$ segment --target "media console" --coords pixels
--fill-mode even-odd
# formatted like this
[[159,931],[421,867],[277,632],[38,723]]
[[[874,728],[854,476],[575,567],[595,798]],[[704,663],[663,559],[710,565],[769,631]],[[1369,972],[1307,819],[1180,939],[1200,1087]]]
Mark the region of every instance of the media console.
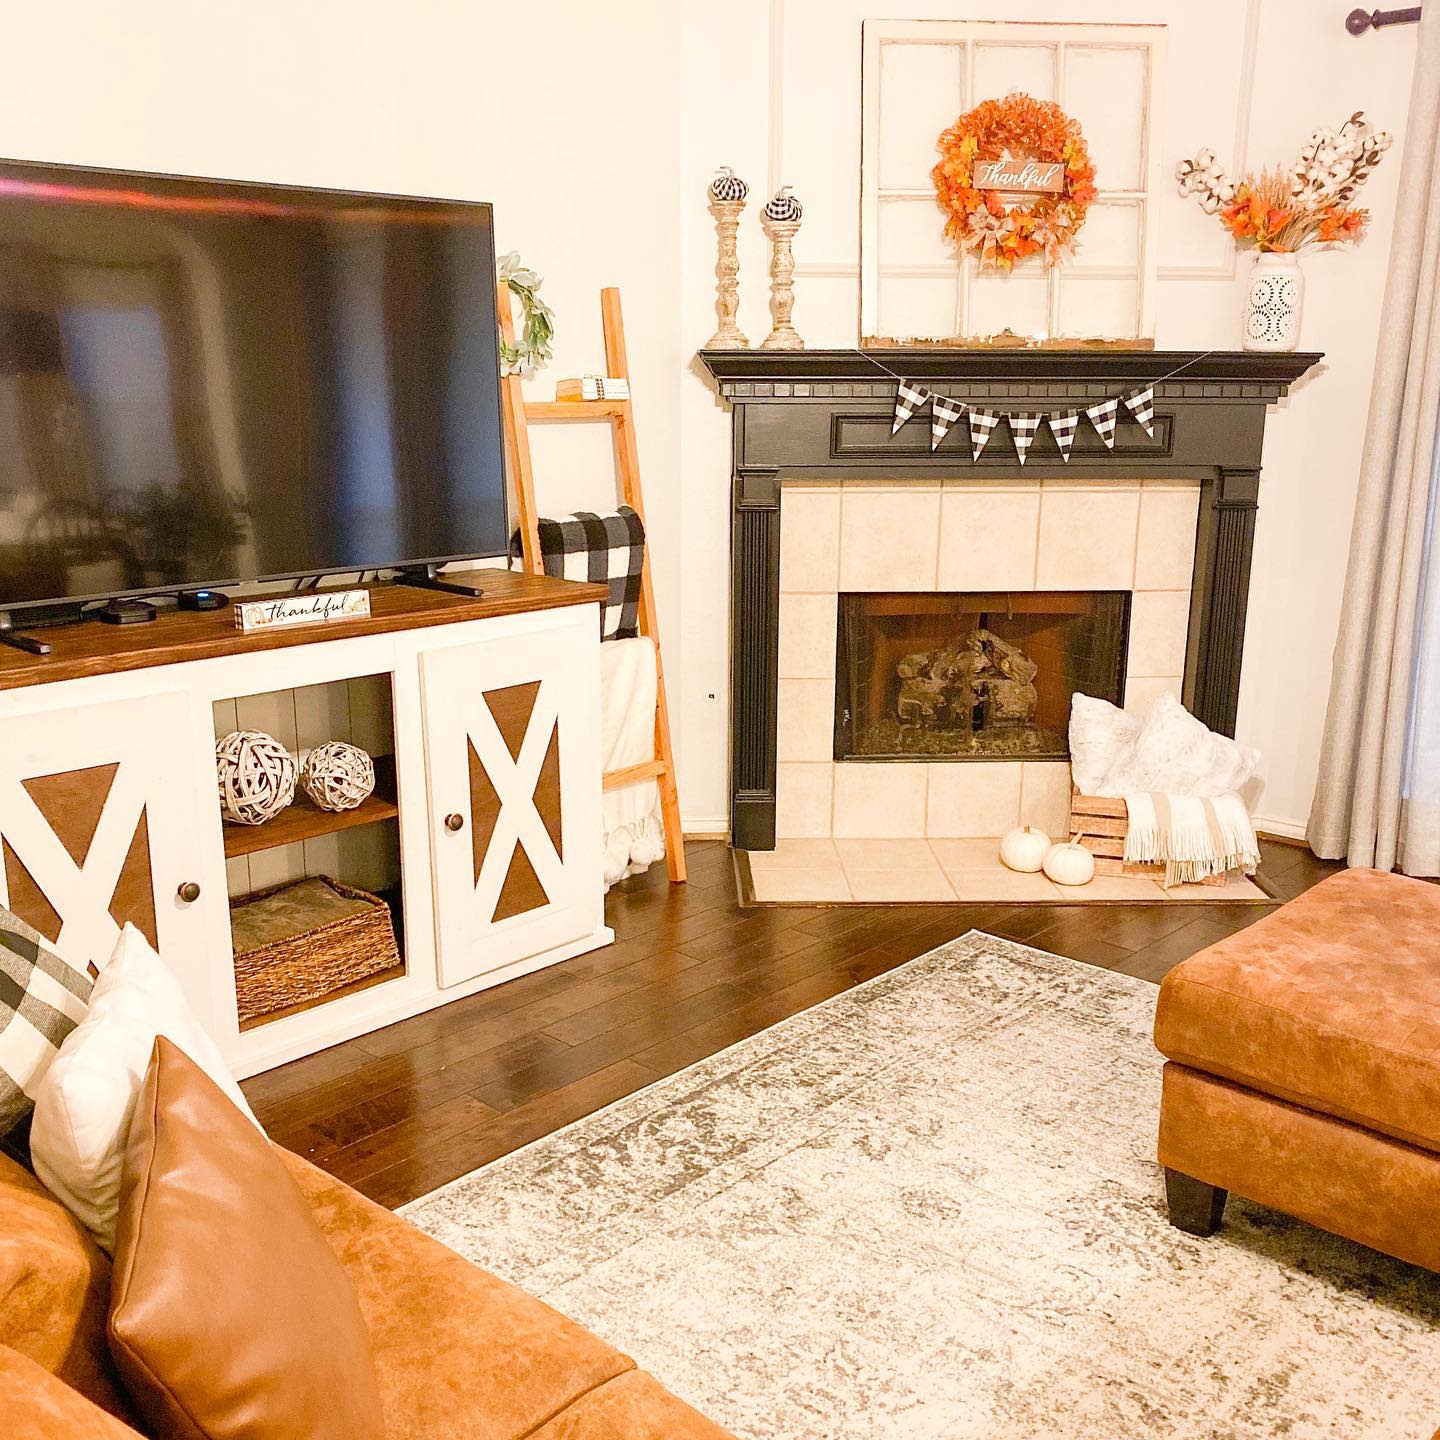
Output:
[[[598,608],[605,587],[486,569],[481,596],[388,585],[372,587],[370,617],[261,634],[239,632],[228,612],[173,611],[136,628],[86,625],[47,631],[49,655],[0,650],[0,898],[75,963],[107,958],[123,923],[132,921],[150,936],[238,1075],[245,1076],[610,942],[603,918]],[[259,1024],[241,1025],[235,1003],[230,895],[344,864],[393,867],[392,905],[403,961],[400,972]],[[357,810],[332,815],[301,800],[259,828],[222,823],[213,761],[216,734],[236,717],[261,717],[286,744],[301,750],[331,738],[353,738],[384,760],[384,788]]]

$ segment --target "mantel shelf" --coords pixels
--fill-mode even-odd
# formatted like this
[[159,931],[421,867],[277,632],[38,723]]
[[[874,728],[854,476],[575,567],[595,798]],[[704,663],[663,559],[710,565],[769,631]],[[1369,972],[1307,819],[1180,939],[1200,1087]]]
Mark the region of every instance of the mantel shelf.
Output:
[[893,372],[912,379],[955,382],[978,381],[1144,383],[1185,367],[1175,380],[1288,387],[1324,358],[1320,352],[1267,353],[1239,351],[1100,349],[1051,350],[950,348],[929,346],[866,351],[857,349],[773,350],[702,350],[698,357],[728,396],[736,384],[866,381],[894,384]]

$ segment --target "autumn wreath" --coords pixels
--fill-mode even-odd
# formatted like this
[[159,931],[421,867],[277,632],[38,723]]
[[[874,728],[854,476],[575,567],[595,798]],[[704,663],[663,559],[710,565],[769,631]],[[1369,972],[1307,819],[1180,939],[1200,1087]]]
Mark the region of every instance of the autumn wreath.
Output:
[[[944,230],[963,250],[977,254],[980,262],[1010,271],[1017,261],[1042,252],[1047,264],[1056,264],[1071,247],[1095,195],[1094,169],[1078,123],[1055,104],[1023,94],[1013,94],[1002,99],[981,102],[942,133],[937,143],[942,157],[931,172],[939,201],[949,216]],[[1009,158],[1061,164],[1061,189],[1052,193],[1039,193],[1007,208],[998,191],[977,189],[974,184],[975,163]]]

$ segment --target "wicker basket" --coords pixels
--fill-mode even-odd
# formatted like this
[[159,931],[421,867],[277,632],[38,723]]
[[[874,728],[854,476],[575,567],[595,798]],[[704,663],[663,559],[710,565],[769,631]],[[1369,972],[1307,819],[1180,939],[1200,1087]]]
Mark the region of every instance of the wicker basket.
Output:
[[[1128,824],[1127,806],[1122,798],[1085,796],[1072,786],[1069,826],[1069,835],[1091,852],[1095,859],[1095,873],[1101,875],[1119,875],[1151,879],[1163,884],[1166,869],[1163,863],[1124,863],[1123,856]],[[1200,882],[1212,886],[1224,886],[1227,876],[1208,876]]]
[[389,908],[380,897],[322,876],[273,887],[233,901],[231,907],[237,1011],[242,1028],[312,1004],[401,965]]

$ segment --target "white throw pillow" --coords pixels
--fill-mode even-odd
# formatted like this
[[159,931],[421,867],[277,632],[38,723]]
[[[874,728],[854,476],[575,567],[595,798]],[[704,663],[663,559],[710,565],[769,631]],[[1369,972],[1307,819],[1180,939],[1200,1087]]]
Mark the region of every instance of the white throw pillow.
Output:
[[219,1052],[190,1009],[175,978],[141,934],[128,924],[94,986],[86,1016],[65,1039],[38,1090],[30,1135],[31,1160],[37,1175],[90,1233],[107,1255],[113,1252],[124,1150],[133,1113],[157,1036],[164,1035],[196,1063],[263,1132]]
[[1107,701],[1076,692],[1073,696],[1069,727],[1072,780],[1081,794],[1094,796],[1106,793],[1101,787],[1123,753],[1127,751],[1140,733],[1141,723],[1139,719]]
[[1236,791],[1252,776],[1258,762],[1259,753],[1209,729],[1171,695],[1162,695],[1153,703],[1132,743],[1119,755],[1104,778],[1098,794],[1113,795],[1152,792],[1191,797],[1209,798]]

